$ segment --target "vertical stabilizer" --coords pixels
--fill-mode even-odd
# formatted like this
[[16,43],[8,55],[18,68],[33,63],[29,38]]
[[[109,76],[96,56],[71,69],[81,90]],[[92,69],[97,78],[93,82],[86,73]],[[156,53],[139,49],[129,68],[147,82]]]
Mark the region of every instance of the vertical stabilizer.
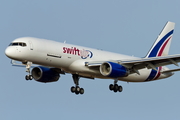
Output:
[[174,30],[175,24],[176,23],[171,22],[167,22],[167,23],[162,31],[159,35],[155,42],[146,56],[146,58],[151,57],[163,56],[167,56],[168,55],[171,42]]

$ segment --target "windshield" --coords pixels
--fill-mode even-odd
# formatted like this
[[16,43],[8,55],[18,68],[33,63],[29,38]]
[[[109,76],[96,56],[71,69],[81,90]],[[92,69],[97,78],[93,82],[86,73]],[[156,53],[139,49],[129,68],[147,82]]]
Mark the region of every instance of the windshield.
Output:
[[9,47],[10,46],[20,46],[24,47],[27,46],[26,43],[20,42],[13,42],[15,43],[10,43]]

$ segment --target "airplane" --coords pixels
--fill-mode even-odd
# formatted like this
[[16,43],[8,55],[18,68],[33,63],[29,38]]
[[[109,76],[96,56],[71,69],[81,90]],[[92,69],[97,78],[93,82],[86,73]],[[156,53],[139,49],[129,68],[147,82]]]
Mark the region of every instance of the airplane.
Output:
[[157,38],[155,42],[149,51],[146,56],[141,58],[132,56],[109,52],[101,50],[64,43],[62,43],[55,41],[37,38],[30,37],[26,37],[18,38],[11,42],[5,51],[6,56],[12,59],[12,66],[22,66],[26,67],[26,72],[29,74],[25,76],[25,80],[31,80],[33,79],[39,82],[45,83],[58,81],[60,77],[60,74],[71,74],[75,85],[70,88],[71,92],[77,94],[84,94],[84,89],[79,86],[79,80],[82,76],[82,78],[96,79],[94,78],[107,79],[111,79],[115,82],[109,85],[109,89],[114,92],[122,92],[123,88],[122,86],[117,84],[119,80],[120,81],[131,82],[144,82],[153,81],[169,77],[173,75],[175,71],[180,71],[180,68],[170,69],[165,66],[173,64],[179,67],[178,62],[180,62],[180,54],[174,55],[168,55],[170,46],[171,43],[175,25],[175,23],[171,22],[167,22],[165,26]]

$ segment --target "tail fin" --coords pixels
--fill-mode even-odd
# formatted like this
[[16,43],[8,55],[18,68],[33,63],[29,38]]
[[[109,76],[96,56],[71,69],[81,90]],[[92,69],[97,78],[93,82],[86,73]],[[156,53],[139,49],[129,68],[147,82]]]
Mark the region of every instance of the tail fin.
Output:
[[158,37],[155,42],[146,56],[146,58],[151,57],[163,56],[167,56],[168,55],[171,42],[174,30],[175,23],[171,22],[167,22],[167,23],[162,31]]

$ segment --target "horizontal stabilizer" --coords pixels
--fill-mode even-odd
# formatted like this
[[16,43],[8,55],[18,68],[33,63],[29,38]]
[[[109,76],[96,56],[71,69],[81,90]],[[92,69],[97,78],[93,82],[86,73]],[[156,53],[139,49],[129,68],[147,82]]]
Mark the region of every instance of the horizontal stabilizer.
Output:
[[180,71],[180,68],[176,69],[174,69],[162,71],[161,73],[166,73],[173,72]]

